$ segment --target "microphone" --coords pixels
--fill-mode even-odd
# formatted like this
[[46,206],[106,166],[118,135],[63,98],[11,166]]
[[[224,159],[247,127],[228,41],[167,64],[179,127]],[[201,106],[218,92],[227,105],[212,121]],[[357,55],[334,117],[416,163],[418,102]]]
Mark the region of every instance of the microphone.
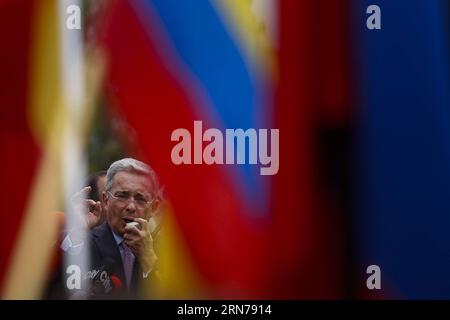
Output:
[[88,271],[86,275],[86,280],[91,279],[91,286],[89,294],[90,297],[104,297],[117,291],[122,287],[122,281],[116,276],[112,272],[114,264],[113,260],[109,258],[104,258],[101,269]]
[[[162,226],[160,222],[156,222],[154,218],[152,217],[148,220],[148,224],[150,232],[152,237],[155,238],[159,232]],[[127,223],[127,226],[133,226],[139,229],[140,229],[140,226],[138,222],[132,221]]]
[[113,275],[111,275],[110,278],[112,282],[114,287],[113,291],[119,291],[122,286],[122,281],[117,276]]

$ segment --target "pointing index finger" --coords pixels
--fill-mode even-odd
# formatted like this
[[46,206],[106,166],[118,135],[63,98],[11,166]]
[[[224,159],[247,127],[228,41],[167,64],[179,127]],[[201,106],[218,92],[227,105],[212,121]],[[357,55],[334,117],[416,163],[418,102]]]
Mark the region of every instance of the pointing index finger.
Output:
[[92,187],[88,186],[86,187],[85,187],[76,193],[72,196],[72,201],[79,201],[83,198],[86,198],[91,190],[91,188]]

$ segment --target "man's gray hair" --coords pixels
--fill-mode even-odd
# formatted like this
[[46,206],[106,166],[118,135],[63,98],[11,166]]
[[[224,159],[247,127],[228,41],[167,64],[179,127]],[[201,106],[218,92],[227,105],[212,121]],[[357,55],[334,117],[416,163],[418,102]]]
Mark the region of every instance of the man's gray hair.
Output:
[[158,200],[162,200],[161,188],[156,174],[152,168],[148,165],[138,160],[131,158],[125,158],[120,160],[119,160],[112,163],[107,171],[106,180],[105,191],[110,191],[112,187],[113,178],[117,173],[122,172],[131,172],[141,174],[148,176],[152,186],[151,194]]

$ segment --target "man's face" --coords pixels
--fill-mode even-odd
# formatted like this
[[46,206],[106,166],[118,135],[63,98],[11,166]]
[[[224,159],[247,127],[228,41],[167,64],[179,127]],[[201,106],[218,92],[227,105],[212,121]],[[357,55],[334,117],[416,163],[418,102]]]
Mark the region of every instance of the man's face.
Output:
[[114,176],[111,191],[104,193],[104,202],[108,224],[115,233],[122,236],[125,232],[125,224],[136,218],[143,218],[147,220],[150,218],[150,210],[148,205],[146,206],[142,204],[147,201],[151,201],[150,188],[151,184],[148,178],[144,175],[131,172],[119,172]]

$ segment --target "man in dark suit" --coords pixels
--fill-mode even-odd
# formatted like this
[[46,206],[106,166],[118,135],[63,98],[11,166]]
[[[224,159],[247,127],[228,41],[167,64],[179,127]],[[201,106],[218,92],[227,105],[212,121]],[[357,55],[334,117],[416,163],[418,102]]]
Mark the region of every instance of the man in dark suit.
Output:
[[[160,187],[155,173],[149,166],[135,159],[127,158],[112,163],[107,172],[105,190],[102,194],[103,205],[106,212],[106,221],[98,226],[98,222],[101,218],[101,208],[100,203],[89,199],[85,201],[89,209],[85,214],[86,227],[90,230],[86,238],[78,238],[76,230],[72,231],[64,240],[61,247],[66,253],[72,256],[82,256],[88,249],[90,258],[89,271],[106,270],[110,277],[116,280],[112,285],[117,287],[113,290],[103,290],[102,285],[99,293],[94,282],[93,289],[86,293],[88,298],[136,298],[149,297],[149,291],[157,279],[156,272],[156,263],[158,259],[154,249],[153,240],[148,221],[153,213],[158,209],[161,201]],[[92,278],[96,273],[84,271]],[[89,191],[85,187],[84,192]]]
[[[90,234],[90,251],[91,259],[90,264],[92,270],[100,270],[105,267],[108,269],[109,275],[117,277],[120,281],[119,287],[110,294],[102,294],[96,297],[112,298],[140,298],[144,296],[149,296],[152,286],[157,279],[153,273],[154,265],[144,269],[137,257],[129,248],[129,253],[124,252],[126,244],[124,239],[113,232],[106,221],[105,223],[93,229]],[[96,298],[95,293],[92,298]],[[130,256],[126,258],[127,253]],[[155,263],[157,259],[155,254]],[[131,259],[129,263],[127,259]]]

